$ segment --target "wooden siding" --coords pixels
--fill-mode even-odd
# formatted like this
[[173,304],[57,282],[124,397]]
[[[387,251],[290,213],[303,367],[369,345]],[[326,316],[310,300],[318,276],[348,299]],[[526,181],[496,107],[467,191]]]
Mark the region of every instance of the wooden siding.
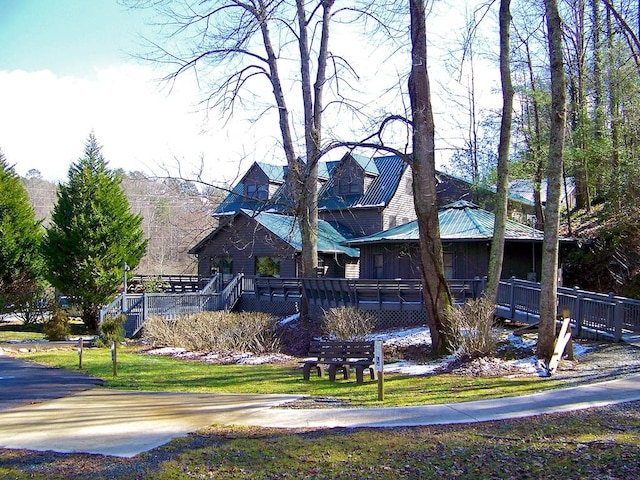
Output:
[[257,225],[253,219],[243,216],[239,216],[222,228],[200,251],[198,255],[198,274],[206,277],[210,276],[211,258],[227,256],[233,258],[233,274],[242,273],[246,275],[255,275],[255,257],[260,256],[280,257],[280,276],[296,277],[296,262],[293,248],[268,231]]
[[[383,255],[383,269],[381,279],[413,279],[420,278],[420,270],[417,244],[387,244],[385,245],[370,245],[361,247],[360,268],[360,279],[376,279],[375,262],[375,255],[379,254]],[[477,241],[473,242],[443,242],[443,254],[453,254],[453,267],[452,278],[472,278],[486,276],[488,271],[489,250],[490,246],[487,241]],[[504,262],[501,278],[509,278],[514,277],[527,280],[532,264],[532,247],[530,243],[522,242],[506,242]],[[536,247],[536,255],[537,271],[540,271],[541,246],[539,243]]]
[[[382,221],[383,227],[381,230],[386,230],[394,226],[403,224],[416,219],[416,215],[414,206],[412,188],[412,173],[411,168],[407,168],[403,174],[398,184],[397,190],[385,209],[383,215]],[[393,226],[392,222],[393,217],[396,220]]]

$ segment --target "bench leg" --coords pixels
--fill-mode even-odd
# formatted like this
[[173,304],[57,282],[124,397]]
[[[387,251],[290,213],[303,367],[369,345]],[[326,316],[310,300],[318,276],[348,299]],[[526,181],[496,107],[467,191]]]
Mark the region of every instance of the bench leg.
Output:
[[316,364],[313,362],[309,362],[311,363],[305,363],[303,366],[303,379],[305,380],[309,380],[310,376],[311,368],[315,368],[319,377],[322,377],[324,370],[323,366],[320,364]]
[[310,378],[310,372],[312,365],[308,363],[305,363],[303,366],[302,370],[303,372],[303,379],[305,380],[309,380]]
[[359,383],[364,383],[364,370],[368,368],[369,372],[371,380],[375,380],[376,379],[376,375],[375,368],[370,366],[358,365],[355,366],[356,372],[356,382]]
[[341,370],[343,374],[343,378],[348,381],[350,373],[349,365],[343,365],[333,364],[328,366],[329,379],[331,382],[335,381],[337,372]]

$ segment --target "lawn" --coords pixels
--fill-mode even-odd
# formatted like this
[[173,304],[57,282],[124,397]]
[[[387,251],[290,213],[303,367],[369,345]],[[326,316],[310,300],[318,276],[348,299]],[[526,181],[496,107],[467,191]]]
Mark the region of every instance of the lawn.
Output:
[[313,431],[291,431],[253,428],[211,427],[132,458],[118,458],[99,455],[0,450],[0,478],[20,480],[30,478],[57,479],[249,479],[416,479],[420,478],[473,479],[634,479],[640,478],[640,401],[617,406],[521,419],[476,424],[386,429],[336,429]]
[[[415,478],[514,479],[527,478],[563,479],[640,478],[640,401],[614,406],[521,419],[473,424],[406,428],[366,429],[286,430],[212,426],[130,459],[86,454],[66,454],[0,449],[0,479],[194,479],[411,479]],[[105,379],[107,388],[196,392],[283,393],[337,398],[352,406],[385,406],[429,404],[518,395],[563,386],[556,378],[478,378],[447,375],[412,376],[392,374],[385,375],[385,402],[377,402],[377,382],[369,381],[360,386],[353,380],[331,383],[324,377],[304,381],[297,362],[281,365],[218,365],[144,354],[132,346],[118,350],[118,375],[114,378],[110,349],[84,349],[82,372]],[[78,371],[78,357],[75,349],[21,353],[19,358]]]
[[[443,374],[420,376],[384,374],[385,401],[378,401],[378,386],[376,381],[367,381],[363,384],[356,384],[354,379],[329,382],[327,378],[312,376],[310,381],[303,381],[298,362],[278,365],[219,365],[190,360],[181,360],[163,356],[140,354],[133,346],[118,350],[118,375],[114,377],[110,349],[100,348],[85,349],[83,356],[83,371],[96,377],[104,379],[108,388],[154,391],[213,393],[257,393],[290,394],[317,397],[334,397],[352,406],[365,406],[369,407],[438,404],[528,394],[563,386],[567,383],[553,378],[525,377],[516,378],[496,377],[474,377]],[[78,356],[76,350],[52,350],[20,354],[20,358],[78,371]]]

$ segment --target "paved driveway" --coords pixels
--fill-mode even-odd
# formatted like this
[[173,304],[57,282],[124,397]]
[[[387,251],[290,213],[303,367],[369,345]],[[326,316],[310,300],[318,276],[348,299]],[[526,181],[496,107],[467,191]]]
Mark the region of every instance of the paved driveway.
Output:
[[464,402],[455,404],[389,408],[294,409],[272,408],[300,397],[289,395],[254,395],[192,394],[128,391],[92,388],[101,382],[77,373],[39,366],[0,356],[0,448],[94,453],[130,457],[212,424],[265,426],[286,428],[373,427],[411,426],[496,420],[567,411],[624,402],[640,400],[640,374],[606,382],[512,398]]
[[78,372],[72,372],[56,368],[52,368],[27,362],[17,360],[10,357],[0,355],[0,411],[23,404],[31,404],[66,396],[104,384],[103,381]]

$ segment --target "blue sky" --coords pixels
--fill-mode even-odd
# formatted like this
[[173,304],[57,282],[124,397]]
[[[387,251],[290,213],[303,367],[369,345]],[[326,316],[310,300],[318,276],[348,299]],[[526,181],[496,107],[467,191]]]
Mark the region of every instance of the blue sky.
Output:
[[[103,147],[103,154],[111,167],[160,175],[179,164],[187,177],[197,169],[202,156],[206,157],[208,169],[217,173],[208,177],[217,181],[232,180],[237,167],[238,153],[223,153],[220,144],[231,145],[230,139],[238,132],[222,129],[216,116],[208,116],[197,106],[201,96],[196,84],[188,79],[177,83],[170,92],[159,80],[160,72],[134,58],[142,49],[141,35],[151,33],[149,11],[127,9],[116,0],[0,0],[0,143],[0,147],[9,163],[23,176],[31,169],[39,170],[46,179],[64,181],[70,164],[81,157],[86,139],[92,130]],[[229,173],[221,176],[221,169]]]
[[114,0],[0,0],[0,65],[3,70],[18,70],[35,71],[47,69],[58,75],[92,76],[96,70],[125,62],[130,60],[131,51],[138,41],[138,33],[145,32],[148,13],[140,10],[127,9]]
[[[111,167],[160,175],[179,164],[184,177],[193,177],[200,164],[204,164],[203,177],[212,183],[230,183],[255,160],[279,163],[283,160],[277,127],[277,117],[265,115],[256,123],[256,106],[249,105],[236,109],[232,122],[225,122],[218,111],[204,111],[201,102],[204,95],[194,78],[187,75],[169,88],[158,80],[163,75],[156,66],[136,60],[135,54],[143,51],[141,35],[154,38],[149,10],[129,10],[117,0],[0,0],[0,147],[8,161],[21,176],[34,168],[49,180],[64,181],[70,164],[81,157],[87,137],[92,130],[103,147],[103,154]],[[357,97],[365,105],[376,105],[381,95],[375,88],[386,75],[386,85],[406,85],[404,79],[397,79],[409,65],[408,60],[399,62],[379,61],[368,55],[363,45],[358,47],[359,54],[351,59],[358,64],[362,92],[371,98]],[[451,117],[452,106],[437,106],[448,97],[436,92],[440,83],[451,84],[450,80],[432,72],[435,107]],[[349,115],[335,119],[333,134],[344,139],[363,138],[351,132]],[[350,34],[347,40],[334,36],[333,43],[337,49],[354,43]],[[451,23],[435,18],[433,23],[447,26],[446,39],[453,38]],[[436,127],[443,131],[441,116],[436,118]],[[263,90],[270,102],[270,87]],[[295,134],[302,138],[299,126]]]

